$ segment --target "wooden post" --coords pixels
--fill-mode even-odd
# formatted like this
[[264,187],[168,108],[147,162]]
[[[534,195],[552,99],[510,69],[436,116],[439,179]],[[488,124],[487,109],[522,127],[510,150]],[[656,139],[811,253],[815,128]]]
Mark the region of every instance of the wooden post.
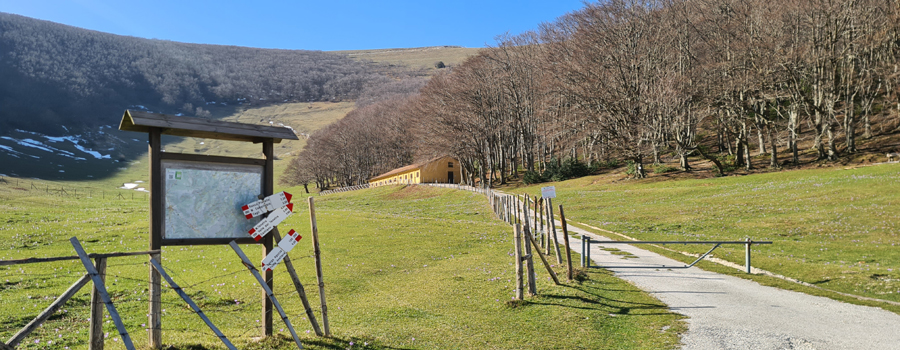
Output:
[[552,232],[553,243],[552,244],[555,250],[558,265],[562,263],[562,259],[560,250],[559,245],[559,240],[557,234],[556,228],[555,221],[552,209],[552,198],[547,198],[547,203],[548,213],[547,211],[549,225],[548,232]]
[[242,261],[242,264],[247,268],[260,284],[267,296],[267,297],[271,299],[273,304],[280,315],[285,325],[289,330],[299,349],[304,349],[292,325],[283,309],[277,301],[273,291],[269,289],[262,276],[253,264],[240,248],[235,241],[231,241],[229,244]]
[[560,283],[557,276],[551,267],[545,256],[541,251],[538,246],[537,242],[532,238],[528,239],[535,249],[548,272],[554,281],[555,285],[559,285]]
[[536,195],[533,199],[534,206],[533,215],[533,228],[532,232],[538,235],[542,234],[538,230],[538,224],[540,213],[538,210],[538,200]]
[[524,296],[523,265],[522,257],[521,236],[521,229],[520,225],[514,225],[514,239],[513,241],[515,245],[515,258],[516,288],[516,299],[523,300]]
[[171,287],[207,325],[225,345],[228,349],[237,350],[231,342],[227,338],[211,321],[202,311],[183,290],[164,270],[160,264],[155,260],[150,259],[150,262],[153,267],[158,270],[158,271]]
[[[319,326],[307,297],[304,286],[301,283],[293,266],[289,256],[285,256],[283,260],[285,267],[288,272],[297,291],[306,312],[306,314],[317,336],[322,336],[324,335]],[[281,241],[281,237],[276,227],[272,231],[273,236],[276,241]]]
[[[149,134],[149,143],[150,201],[150,240],[149,250],[161,250],[162,222],[165,209],[162,205],[163,197],[163,185],[161,157],[161,128],[151,128]],[[151,349],[158,349],[162,348],[161,331],[161,278],[159,274],[153,267],[149,265],[148,336],[148,344]],[[161,253],[159,254],[150,254],[149,259],[161,260]],[[102,192],[104,199],[106,192]]]
[[[536,281],[534,267],[534,262],[533,262],[531,245],[527,241],[524,242],[526,261],[526,269],[529,293],[532,296],[536,295]],[[524,233],[529,239],[533,239],[533,235],[530,229],[528,218],[528,197],[526,193],[523,205],[523,209],[522,216],[524,220],[523,225]]]
[[57,299],[36,317],[8,340],[4,343],[0,343],[0,349],[7,345],[10,350],[11,349],[19,344],[22,340],[39,327],[56,312],[73,296],[84,286],[90,281],[90,276],[86,274],[79,279],[71,286]]
[[[91,294],[91,307],[89,333],[89,350],[102,350],[104,347],[104,333],[102,328],[103,322],[103,313],[104,305],[98,288],[95,285]],[[105,283],[107,259],[105,258],[95,258],[95,267],[100,275],[100,279]]]
[[94,287],[99,290],[100,295],[106,308],[118,331],[122,339],[123,345],[130,350],[135,350],[133,343],[109,295],[108,294],[103,281],[100,276],[100,274],[91,262],[87,254],[76,237],[71,237],[70,242],[78,255],[83,265],[94,283]]
[[567,266],[567,277],[568,281],[573,281],[573,268],[571,258],[571,253],[569,241],[569,237],[567,229],[567,223],[564,214],[563,206],[559,204],[559,211],[561,219],[564,238],[564,242],[566,254]]
[[[274,184],[273,180],[274,164],[274,145],[272,140],[268,139],[263,142],[263,155],[265,159],[263,174],[263,196],[271,196],[274,192]],[[263,290],[261,294],[263,329],[262,336],[267,337],[273,334],[273,303]],[[261,259],[264,259],[272,250],[275,244],[273,239],[273,235],[266,235],[263,239]],[[261,273],[269,289],[274,291],[274,275],[272,270],[266,270]]]
[[328,320],[324,286],[321,258],[318,236],[318,232],[315,212],[314,201],[313,197],[309,197],[308,200],[310,212],[311,227],[314,252],[319,293],[321,303],[324,333],[327,338],[331,336]]

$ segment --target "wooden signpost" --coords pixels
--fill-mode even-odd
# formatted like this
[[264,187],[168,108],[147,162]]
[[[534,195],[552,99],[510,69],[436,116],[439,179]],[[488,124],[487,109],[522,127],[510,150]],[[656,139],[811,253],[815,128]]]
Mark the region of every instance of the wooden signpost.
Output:
[[[192,232],[170,232],[165,224],[174,218],[167,218],[167,197],[166,187],[179,184],[182,169],[210,173],[231,171],[235,173],[258,174],[259,188],[251,188],[251,200],[260,195],[267,197],[274,193],[274,144],[286,140],[298,140],[297,136],[289,128],[238,123],[126,110],[119,126],[120,130],[149,133],[150,223],[149,245],[151,250],[160,250],[162,246],[181,245],[222,245],[234,242],[244,244],[261,244],[263,258],[271,252],[274,246],[273,235],[268,235],[257,241],[245,234],[231,237],[219,236],[210,237]],[[262,144],[263,159],[168,153],[162,151],[161,135],[204,138]],[[161,274],[152,264],[149,268],[149,308],[148,317],[149,347],[155,349],[162,348],[161,328]],[[261,271],[264,284],[261,295],[263,328],[262,336],[271,336],[273,331],[273,306],[265,290],[271,291],[273,284],[273,270]],[[161,252],[149,257],[162,267]],[[239,208],[245,203],[241,203],[234,214],[241,219],[245,219]],[[236,203],[217,203],[222,207]]]

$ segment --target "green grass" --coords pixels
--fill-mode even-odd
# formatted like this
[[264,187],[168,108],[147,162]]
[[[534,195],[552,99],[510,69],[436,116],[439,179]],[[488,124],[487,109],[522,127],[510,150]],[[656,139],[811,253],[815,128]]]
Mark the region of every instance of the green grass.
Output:
[[[587,280],[555,287],[538,265],[538,296],[514,304],[511,228],[493,218],[484,198],[468,192],[428,188],[407,188],[394,186],[317,197],[317,210],[332,339],[315,338],[283,266],[276,268],[275,290],[308,349],[482,348],[497,349],[535,348],[598,348],[653,349],[674,347],[686,325],[661,302],[602,271],[587,272]],[[139,251],[147,248],[147,200],[83,198],[51,195],[32,189],[19,190],[0,181],[0,259],[73,255],[67,238],[77,235],[88,252]],[[228,246],[195,246],[191,247],[163,247],[164,267],[239,348],[264,349],[296,348],[276,316],[276,336],[257,344],[260,292],[252,278]],[[0,339],[4,340],[32,318],[84,272],[77,261],[0,266]],[[146,279],[148,268],[143,257],[111,258],[106,283],[136,345],[146,345]],[[83,289],[63,310],[24,342],[21,349],[84,348],[87,337],[89,288]],[[221,348],[220,344],[172,290],[163,289],[163,342],[178,349]],[[292,188],[299,210],[280,227],[299,231],[305,237],[290,254],[316,312],[320,316],[306,206],[298,188]],[[109,349],[123,348],[111,322],[104,324]],[[253,260],[260,256],[255,246],[242,247]]]
[[[890,164],[851,169],[825,168],[697,180],[623,180],[617,175],[602,175],[555,183],[558,195],[553,204],[563,204],[568,219],[646,240],[741,240],[746,239],[774,241],[772,245],[754,246],[752,265],[832,291],[896,302],[900,301],[900,240],[897,233],[900,204],[900,166]],[[713,255],[738,264],[744,263],[743,246],[723,246]],[[767,282],[850,301],[836,294],[772,280]],[[702,254],[708,247],[678,246],[678,250]],[[540,185],[514,190],[518,192],[539,193]],[[897,312],[900,308],[882,303],[882,307]],[[691,259],[679,254],[668,254],[683,260]]]

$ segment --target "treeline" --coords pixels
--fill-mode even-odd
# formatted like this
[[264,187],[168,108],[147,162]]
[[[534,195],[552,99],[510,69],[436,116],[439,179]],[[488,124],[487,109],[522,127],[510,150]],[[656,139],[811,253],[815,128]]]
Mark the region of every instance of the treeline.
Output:
[[315,51],[260,49],[230,46],[191,44],[113,35],[0,12],[0,129],[19,128],[36,131],[56,132],[60,125],[111,123],[130,105],[144,105],[171,113],[202,114],[206,102],[229,103],[275,101],[327,101],[356,99],[365,86],[385,80],[386,73],[403,74],[389,71],[383,66],[358,62],[341,55]]
[[[720,173],[736,167],[780,166],[800,163],[798,143],[815,150],[817,160],[833,160],[841,154],[857,153],[857,140],[882,131],[891,114],[900,111],[900,0],[804,0],[782,1],[752,0],[612,0],[588,5],[526,34],[500,37],[497,43],[446,74],[433,77],[417,96],[391,102],[404,140],[392,152],[379,149],[378,153],[413,157],[446,154],[458,157],[469,175],[465,181],[471,184],[478,178],[484,186],[524,171],[531,176],[576,160],[591,166],[618,159],[633,162],[631,171],[637,179],[645,176],[644,163],[659,163],[663,152],[677,155],[682,169],[690,170],[689,156],[698,155],[712,161]],[[356,156],[373,160],[367,164],[329,160],[329,167],[321,168],[328,145],[321,145],[296,160],[293,169],[304,170],[320,182],[357,183],[397,165],[365,152]],[[356,140],[378,140],[378,112],[361,109],[350,123],[370,132],[352,137]],[[770,156],[766,164],[754,164],[752,147]],[[779,161],[778,146],[788,151],[787,161]],[[346,167],[355,167],[356,176],[344,176]],[[290,172],[284,180],[305,179]],[[327,133],[313,135],[311,146]]]

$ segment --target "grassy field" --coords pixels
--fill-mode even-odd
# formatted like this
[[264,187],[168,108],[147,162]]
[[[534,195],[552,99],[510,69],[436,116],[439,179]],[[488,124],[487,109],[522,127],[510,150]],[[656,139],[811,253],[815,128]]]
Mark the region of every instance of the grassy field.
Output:
[[[854,168],[834,167],[695,180],[626,180],[622,174],[614,173],[555,183],[559,197],[554,202],[564,205],[568,219],[645,240],[768,240],[775,244],[753,247],[753,266],[802,281],[832,291],[896,302],[900,302],[900,241],[897,218],[900,211],[900,164],[884,164]],[[738,264],[744,263],[743,246],[723,246],[713,255]],[[709,247],[678,246],[669,248],[692,253],[702,253]],[[538,194],[543,184],[510,191]],[[761,281],[790,288],[799,288],[792,284],[756,277]],[[868,303],[898,312],[900,308],[882,303]],[[831,297],[848,300],[838,295],[825,293]],[[813,294],[824,292],[800,288]],[[694,259],[681,256],[681,260],[690,261]],[[613,239],[624,239],[612,234]]]
[[[484,348],[488,349],[553,348],[616,348],[653,349],[674,347],[685,324],[659,301],[602,271],[590,272],[586,281],[556,286],[539,270],[539,295],[522,303],[509,302],[514,294],[511,228],[492,217],[485,198],[468,192],[428,188],[385,187],[316,198],[332,339],[315,338],[282,265],[277,268],[275,290],[308,349],[345,349]],[[147,248],[147,199],[60,196],[0,181],[0,260],[73,255],[68,238],[77,235],[88,252],[136,251]],[[251,339],[259,333],[260,291],[230,248],[219,246],[164,247],[164,267],[240,349],[296,348],[276,316],[276,336],[258,344]],[[84,272],[78,261],[0,267],[0,337],[3,341],[32,318]],[[136,345],[146,344],[146,257],[111,258],[106,283]],[[22,344],[21,349],[84,348],[87,337],[89,288],[85,288],[61,311]],[[169,288],[163,288],[163,341],[174,349],[221,348],[216,339]],[[296,229],[305,237],[290,254],[319,315],[306,206],[298,188],[293,188],[298,211],[280,227]],[[104,324],[109,349],[123,348],[111,321]],[[243,246],[252,258],[258,257],[257,247]]]
[[449,66],[454,66],[460,64],[467,58],[476,54],[481,49],[477,48],[449,47],[424,47],[420,48],[406,48],[371,50],[359,50],[335,51],[332,53],[343,54],[355,59],[366,60],[374,62],[406,67],[416,70],[424,70],[432,74],[441,70],[435,68],[435,64],[440,61]]

